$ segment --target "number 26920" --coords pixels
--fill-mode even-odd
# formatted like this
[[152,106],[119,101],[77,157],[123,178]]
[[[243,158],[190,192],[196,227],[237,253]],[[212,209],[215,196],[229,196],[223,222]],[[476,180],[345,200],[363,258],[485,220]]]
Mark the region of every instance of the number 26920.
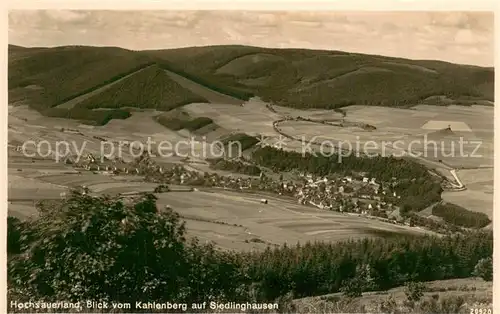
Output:
[[471,308],[470,310],[470,314],[492,314],[492,309],[490,308]]

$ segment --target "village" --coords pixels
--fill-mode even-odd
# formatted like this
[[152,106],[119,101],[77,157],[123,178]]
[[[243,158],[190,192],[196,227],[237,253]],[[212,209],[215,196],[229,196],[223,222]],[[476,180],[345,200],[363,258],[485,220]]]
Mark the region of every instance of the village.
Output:
[[[258,176],[221,175],[215,172],[190,170],[182,164],[165,167],[159,165],[145,154],[130,162],[126,162],[118,158],[113,160],[96,158],[92,154],[88,154],[82,162],[75,163],[71,158],[67,158],[64,162],[73,166],[78,171],[88,171],[102,175],[133,175],[142,177],[144,181],[157,183],[163,187],[157,191],[168,191],[167,184],[229,189],[250,192],[254,191],[265,192],[295,198],[299,204],[314,206],[320,209],[369,217],[400,224],[411,225],[410,221],[403,219],[399,214],[399,206],[396,205],[400,197],[393,188],[397,183],[397,178],[392,178],[392,182],[381,182],[374,178],[369,178],[362,173],[351,176],[346,176],[331,174],[325,177],[319,177],[305,173],[298,173],[285,180],[281,174],[278,179],[263,172]],[[261,201],[267,203],[268,201],[264,199]]]

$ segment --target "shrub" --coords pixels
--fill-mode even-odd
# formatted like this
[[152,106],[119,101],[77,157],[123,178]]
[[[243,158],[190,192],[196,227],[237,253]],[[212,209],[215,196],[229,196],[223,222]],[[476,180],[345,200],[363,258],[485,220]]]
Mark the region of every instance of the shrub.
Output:
[[480,260],[479,261],[476,265],[474,269],[474,274],[479,277],[480,277],[486,281],[492,281],[493,279],[493,262],[491,257],[487,257]]
[[459,313],[461,309],[464,305],[465,303],[465,299],[461,296],[451,296],[444,298],[440,299],[439,304],[439,312],[437,313]]
[[409,302],[416,302],[420,300],[423,297],[425,289],[425,285],[423,283],[419,282],[408,282],[405,286],[405,294]]
[[160,193],[169,192],[170,190],[169,186],[164,184],[161,184],[156,187],[155,186],[154,193]]

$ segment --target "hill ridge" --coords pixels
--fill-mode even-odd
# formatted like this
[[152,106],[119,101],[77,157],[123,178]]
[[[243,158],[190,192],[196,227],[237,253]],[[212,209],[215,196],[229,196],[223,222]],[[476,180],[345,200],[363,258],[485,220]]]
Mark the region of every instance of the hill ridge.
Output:
[[[256,95],[267,102],[288,107],[308,109],[316,108],[335,109],[354,104],[394,107],[406,107],[425,103],[430,96],[445,95],[449,104],[472,104],[484,100],[493,101],[494,72],[491,68],[464,66],[443,61],[415,60],[337,51],[290,48],[263,48],[240,45],[220,45],[157,50],[133,51],[116,47],[66,46],[39,49],[9,45],[9,103],[26,102],[39,111],[53,107],[116,81],[142,68],[153,65],[169,72],[171,78],[176,78],[185,85],[192,81],[192,86],[203,87],[198,93],[212,92],[234,104],[238,104]],[[140,95],[145,103],[137,106],[148,106],[148,95]],[[259,57],[244,58],[251,55]],[[139,83],[133,85],[144,86]]]

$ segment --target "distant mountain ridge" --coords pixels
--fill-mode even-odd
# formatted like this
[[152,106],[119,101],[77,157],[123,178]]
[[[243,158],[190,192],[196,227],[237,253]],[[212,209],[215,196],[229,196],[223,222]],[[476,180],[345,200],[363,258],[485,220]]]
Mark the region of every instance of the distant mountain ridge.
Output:
[[[220,93],[243,100],[256,96],[278,105],[300,108],[324,108],[333,109],[355,104],[397,107],[405,107],[426,102],[430,97],[439,103],[440,96],[445,96],[446,104],[472,105],[494,100],[494,69],[467,65],[459,65],[441,61],[416,60],[334,51],[298,49],[280,49],[245,46],[211,46],[158,50],[136,51],[113,47],[68,46],[49,48],[31,48],[9,45],[9,85],[9,103],[25,103],[42,112],[129,75],[126,81],[120,82],[76,106],[80,108],[135,106],[143,108],[174,108],[190,101],[197,101],[205,99],[194,92],[171,82],[169,76],[163,75],[160,69],[164,69]],[[153,64],[157,70],[138,73],[142,69]],[[162,80],[161,84],[150,84],[156,80]]]

